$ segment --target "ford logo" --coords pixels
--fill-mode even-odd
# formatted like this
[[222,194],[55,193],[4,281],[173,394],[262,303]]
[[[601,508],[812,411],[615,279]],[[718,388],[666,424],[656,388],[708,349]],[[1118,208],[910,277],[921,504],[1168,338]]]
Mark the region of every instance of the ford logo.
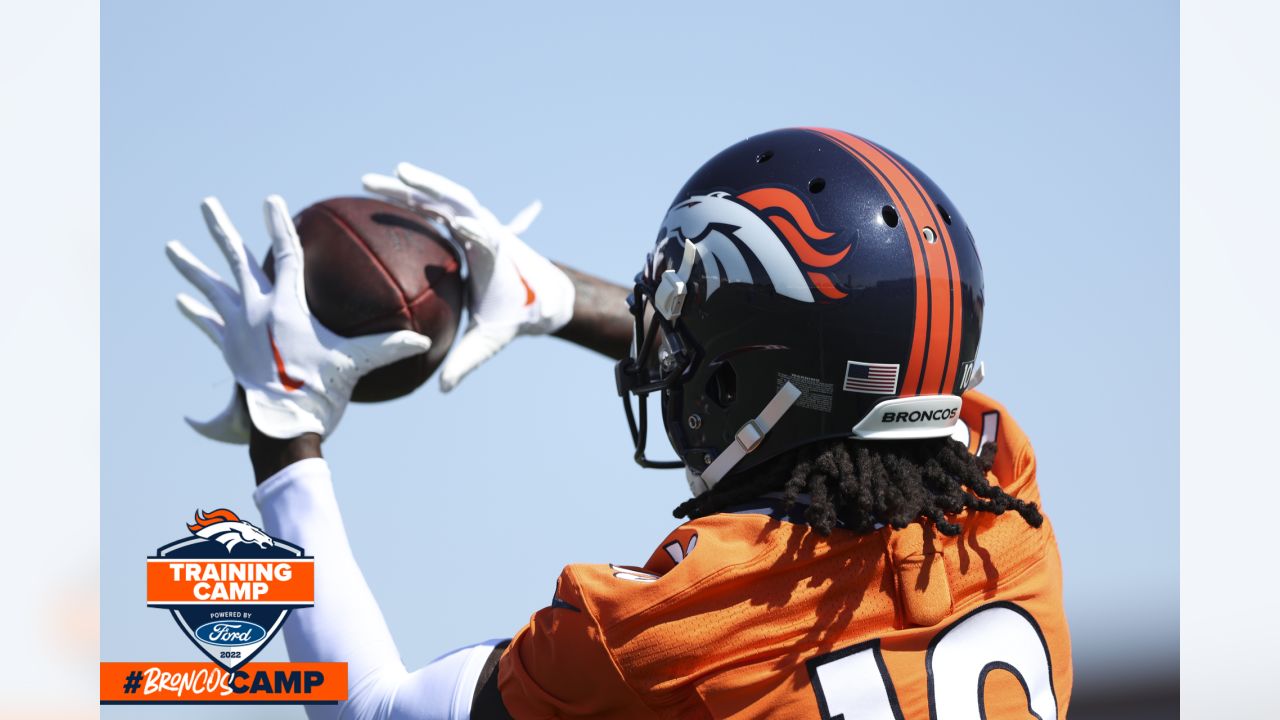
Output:
[[252,644],[260,641],[266,637],[266,630],[257,624],[245,621],[215,621],[199,626],[194,632],[197,638],[205,643],[221,646],[238,646]]

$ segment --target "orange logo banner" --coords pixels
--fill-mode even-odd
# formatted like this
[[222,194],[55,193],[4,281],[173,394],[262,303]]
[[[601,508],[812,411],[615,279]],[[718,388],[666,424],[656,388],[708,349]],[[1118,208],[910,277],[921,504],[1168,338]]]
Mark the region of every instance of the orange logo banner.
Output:
[[196,604],[234,604],[311,605],[314,601],[314,561],[310,558],[239,559],[212,560],[205,559],[149,558],[147,562],[147,605],[163,607]]
[[210,704],[274,703],[281,704],[335,704],[348,698],[347,663],[249,663],[230,673],[212,662],[101,662],[100,667],[100,699],[102,704]]

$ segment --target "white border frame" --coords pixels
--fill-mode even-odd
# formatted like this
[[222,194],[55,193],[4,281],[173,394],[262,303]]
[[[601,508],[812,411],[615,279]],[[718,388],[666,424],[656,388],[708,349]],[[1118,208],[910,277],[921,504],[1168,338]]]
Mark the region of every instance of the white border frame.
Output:
[[7,640],[16,651],[0,656],[0,717],[96,717],[98,700],[99,386],[99,6],[86,0],[66,0],[47,3],[5,3],[0,8],[0,89],[5,111],[0,112],[0,209],[6,271],[0,281],[0,306],[6,310],[0,341],[0,377],[6,380],[0,423],[0,480],[4,489],[7,548],[0,566],[14,591],[0,594],[0,616],[20,619],[7,625]]
[[[1242,0],[1188,0],[1181,5],[1181,479],[1181,698],[1184,717],[1263,717],[1280,705],[1275,693],[1274,649],[1280,642],[1280,626],[1274,616],[1277,583],[1270,548],[1275,536],[1273,511],[1280,499],[1273,448],[1277,443],[1274,416],[1280,403],[1274,369],[1280,349],[1280,324],[1274,298],[1280,281],[1280,234],[1269,211],[1280,203],[1280,147],[1275,134],[1280,125],[1280,98],[1276,91],[1280,54],[1274,35],[1280,23],[1280,5]],[[1142,548],[1120,549],[1139,561]],[[1233,389],[1221,390],[1225,379]]]

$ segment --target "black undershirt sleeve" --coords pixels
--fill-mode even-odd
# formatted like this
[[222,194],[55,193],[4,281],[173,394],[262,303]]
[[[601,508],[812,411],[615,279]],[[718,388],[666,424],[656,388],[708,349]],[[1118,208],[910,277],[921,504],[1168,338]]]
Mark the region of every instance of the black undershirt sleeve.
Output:
[[496,645],[482,668],[473,697],[471,715],[472,720],[512,720],[503,702],[498,686],[498,666],[501,657],[511,641],[506,640]]

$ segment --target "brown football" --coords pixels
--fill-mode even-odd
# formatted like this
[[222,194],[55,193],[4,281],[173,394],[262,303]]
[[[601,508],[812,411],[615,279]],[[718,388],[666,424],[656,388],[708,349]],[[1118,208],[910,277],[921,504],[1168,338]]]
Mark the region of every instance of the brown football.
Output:
[[[295,218],[304,256],[306,295],[312,314],[325,326],[343,337],[410,329],[432,338],[432,350],[368,373],[358,383],[351,399],[362,402],[383,401],[407,395],[427,380],[445,357],[458,330],[465,288],[460,273],[461,264],[455,248],[434,226],[413,212],[385,202],[367,198],[350,197],[328,199],[305,208]],[[269,254],[264,263],[265,273],[274,281],[273,258]]]

